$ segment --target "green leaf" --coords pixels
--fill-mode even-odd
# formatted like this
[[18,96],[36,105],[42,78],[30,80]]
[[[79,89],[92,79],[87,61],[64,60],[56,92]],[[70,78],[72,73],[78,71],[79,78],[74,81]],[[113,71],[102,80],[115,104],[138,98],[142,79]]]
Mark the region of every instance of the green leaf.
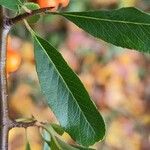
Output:
[[[75,148],[70,145],[66,143],[60,139],[56,137],[55,137],[57,141],[57,142],[61,148],[61,150],[80,150],[77,148]],[[55,150],[55,149],[54,148],[54,150]]]
[[26,146],[26,150],[31,150],[31,148],[29,142],[27,142]]
[[50,140],[46,140],[45,136],[44,138],[43,138],[45,142],[49,146],[51,150],[77,150],[79,149],[75,148],[61,140],[56,136],[55,135],[52,127],[51,126],[47,127],[46,126],[46,130],[48,134],[49,132]]
[[51,138],[50,134],[45,130],[44,130],[42,135],[41,133],[42,137],[43,142],[44,140],[43,150],[50,150],[50,146],[49,145]]
[[45,141],[50,148],[52,150],[61,150],[61,148],[58,144],[57,141],[55,141],[52,137],[51,141]]
[[51,124],[51,126],[59,135],[63,135],[64,131],[64,129],[60,126],[57,124]]
[[[23,7],[22,5],[21,13],[25,13],[26,8],[27,9],[32,11],[33,10],[39,9],[40,7],[37,3],[29,2],[25,3],[24,3]],[[35,16],[28,17],[27,20],[29,24],[33,24],[39,21],[40,17],[40,15],[33,15]]]
[[78,149],[79,150],[95,150],[95,149],[83,147],[78,145],[71,145],[74,147]]
[[45,40],[36,35],[34,37],[35,54],[36,68],[40,83],[43,92],[47,100],[48,104],[55,114],[57,118],[64,130],[70,134],[72,138],[82,145],[87,146],[91,145],[100,140],[104,138],[105,132],[105,125],[103,119],[94,104],[91,100],[85,88],[82,83],[77,76],[68,65],[65,61],[60,53],[52,46]]
[[[43,133],[45,133],[43,139],[45,141],[44,146],[44,150],[50,150],[48,149],[55,150],[94,150],[94,149],[82,147],[77,145],[70,145],[67,143],[66,143],[60,139],[56,136],[55,135],[53,131],[53,128],[49,127],[46,127],[46,132]],[[51,138],[49,139],[51,140],[47,140],[47,137]]]
[[50,140],[52,141],[45,141],[47,144],[51,149],[52,150],[80,150],[80,149],[73,147],[72,146],[68,144],[56,137],[54,137]]
[[0,0],[0,5],[1,5],[11,10],[17,11],[18,9],[18,7],[20,4],[21,6],[24,1],[25,0]]
[[150,15],[142,12],[135,8],[130,7],[128,8],[122,8],[117,10],[105,11],[99,11],[79,12],[70,12],[56,13],[63,16],[71,21],[81,28],[95,37],[100,38],[107,42],[111,43],[117,46],[126,47],[124,48],[134,49],[145,52],[150,52]]
[[52,138],[51,141],[45,141],[51,149],[52,150],[93,150],[95,149],[80,147],[82,146],[76,146],[70,145],[66,143],[57,137],[54,137],[55,139]]

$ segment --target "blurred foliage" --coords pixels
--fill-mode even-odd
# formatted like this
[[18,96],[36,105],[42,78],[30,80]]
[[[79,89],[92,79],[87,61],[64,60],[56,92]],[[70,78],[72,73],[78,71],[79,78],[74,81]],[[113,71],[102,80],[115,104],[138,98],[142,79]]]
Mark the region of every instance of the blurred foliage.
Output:
[[[137,52],[108,45],[104,42],[93,38],[78,28],[76,26],[60,17],[54,16],[54,17],[46,15],[40,19],[40,21],[36,24],[32,25],[35,30],[60,50],[62,54],[69,64],[80,77],[97,106],[102,112],[107,124],[107,134],[105,140],[93,146],[93,148],[100,150],[150,150],[150,78],[150,55],[140,54]],[[10,114],[13,119],[22,117],[29,118],[33,116],[39,121],[44,122],[50,122],[57,123],[57,121],[51,110],[46,105],[40,89],[37,77],[35,70],[33,48],[30,36],[23,25],[24,24],[17,24],[11,32],[11,47],[20,53],[22,61],[19,68],[16,72],[9,74],[8,81]],[[150,0],[71,0],[69,7],[64,9],[64,11],[79,11],[93,9],[111,9],[126,6],[135,6],[148,12],[150,8]],[[10,131],[9,141],[10,141],[10,150],[24,150],[26,145],[25,129],[14,129]],[[43,144],[40,134],[37,128],[30,128],[27,130],[28,138],[32,150],[42,150]],[[64,133],[62,138],[69,143],[75,143],[70,138],[68,134]]]

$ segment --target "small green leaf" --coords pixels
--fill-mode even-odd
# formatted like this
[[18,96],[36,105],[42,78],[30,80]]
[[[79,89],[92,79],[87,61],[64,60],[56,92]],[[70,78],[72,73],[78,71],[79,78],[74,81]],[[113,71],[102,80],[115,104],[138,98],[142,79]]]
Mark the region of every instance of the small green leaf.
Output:
[[31,150],[31,148],[29,142],[27,142],[26,145],[26,150]]
[[46,143],[48,142],[44,142],[43,150],[51,150],[49,145]]
[[68,144],[56,137],[55,137],[50,140],[52,141],[45,141],[47,144],[51,149],[52,150],[80,150],[80,149],[73,147],[72,146]]
[[72,138],[80,144],[86,146],[91,145],[100,140],[102,140],[105,134],[105,125],[102,117],[94,104],[91,100],[85,88],[82,83],[77,76],[68,65],[65,61],[60,53],[52,46],[45,40],[36,35],[34,37],[35,54],[36,68],[41,87],[44,94],[47,100],[48,104],[53,111],[64,130],[70,134]]
[[[25,3],[22,7],[21,12],[24,13],[27,8],[28,10],[26,11],[30,11],[35,10],[40,8],[40,6],[36,3],[30,2]],[[40,20],[40,15],[37,15],[29,17],[28,16],[27,20],[29,24],[33,24],[37,22],[38,22],[39,18]]]
[[79,149],[75,148],[61,140],[56,136],[54,135],[51,127],[46,129],[50,132],[48,132],[50,137],[51,137],[51,140],[49,141],[44,138],[45,143],[49,146],[51,150],[77,150]]
[[52,150],[93,150],[95,149],[80,147],[82,146],[76,146],[70,145],[66,143],[57,137],[54,137],[55,139],[52,138],[51,141],[45,141],[51,149]]
[[78,145],[71,145],[74,147],[78,149],[79,150],[95,150],[95,149],[83,147]]
[[61,150],[61,149],[58,144],[56,140],[56,143],[52,137],[51,140],[51,141],[44,140],[46,144],[50,147],[51,150]]
[[44,133],[40,135],[42,135],[42,140],[44,141],[43,150],[50,150],[50,146],[49,145],[51,138],[50,133],[49,135],[49,131],[48,133],[45,129],[43,132]]
[[[52,125],[48,127],[46,127],[46,128],[48,132],[50,137],[51,137],[51,140],[49,141],[44,138],[44,140],[47,144],[48,145],[50,146],[51,150],[93,150],[95,149],[87,148],[77,145],[70,145],[66,143],[57,137],[53,131],[54,127],[53,129]],[[58,127],[60,128],[60,126],[56,125],[57,124],[52,124],[55,125],[55,128],[57,131]]]
[[25,0],[0,0],[0,5],[1,5],[11,10],[17,11],[18,10],[18,6],[22,5],[24,1]]
[[63,135],[64,131],[64,129],[60,126],[57,124],[51,124],[51,126],[59,135]]
[[[57,137],[55,137],[57,141],[57,142],[61,148],[61,150],[80,150],[77,148],[75,148],[68,144],[63,141]],[[55,149],[54,148],[54,150],[55,150]]]
[[31,118],[20,118],[15,120],[16,122],[20,122],[29,123],[37,120],[33,117]]
[[71,21],[81,28],[95,37],[100,38],[107,42],[111,43],[117,46],[126,47],[124,48],[134,49],[145,52],[150,52],[150,15],[143,12],[135,8],[130,7],[128,8],[122,8],[117,10],[105,11],[99,11],[79,12],[70,12],[56,13],[63,16]]

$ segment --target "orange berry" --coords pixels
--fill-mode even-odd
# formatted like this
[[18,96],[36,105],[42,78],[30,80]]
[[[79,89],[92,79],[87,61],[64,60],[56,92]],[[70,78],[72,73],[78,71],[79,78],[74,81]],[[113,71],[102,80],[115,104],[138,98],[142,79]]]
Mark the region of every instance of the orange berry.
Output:
[[21,57],[19,53],[13,50],[9,50],[11,49],[7,50],[7,59],[6,63],[7,67],[6,65],[7,69],[7,73],[9,73],[13,72],[17,70],[21,62]]
[[60,5],[62,5],[62,7],[66,7],[69,3],[69,0],[57,0]]
[[57,4],[56,0],[38,0],[38,4],[39,4],[41,8],[46,7],[58,7],[58,2]]
[[65,7],[69,4],[69,0],[38,0],[38,4],[39,4],[41,8],[46,7],[56,7],[52,10],[57,10],[58,6],[61,5],[63,6],[61,7]]

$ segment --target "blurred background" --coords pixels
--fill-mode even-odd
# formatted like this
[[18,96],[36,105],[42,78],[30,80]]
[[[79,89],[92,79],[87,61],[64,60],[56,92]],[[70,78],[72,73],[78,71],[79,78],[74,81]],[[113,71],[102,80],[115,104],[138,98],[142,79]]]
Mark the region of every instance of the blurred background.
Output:
[[[62,54],[73,70],[77,73],[84,84],[90,95],[104,117],[107,127],[107,133],[105,139],[101,142],[97,143],[92,147],[98,150],[150,150],[150,54],[141,54],[133,50],[124,49],[108,44],[103,41],[94,38],[89,35],[68,21],[61,17],[57,16],[50,16],[46,15],[41,17],[38,23],[32,25],[35,31],[54,45]],[[30,118],[34,116],[38,121],[47,122],[57,122],[56,118],[48,107],[40,90],[35,67],[32,39],[30,35],[23,24],[19,22],[11,31],[8,39],[7,50],[8,48],[7,72],[9,96],[9,105],[10,115],[12,119],[25,118]],[[64,11],[81,11],[97,9],[114,9],[124,7],[135,6],[147,12],[150,12],[150,0],[74,0],[70,0],[69,6],[64,9]],[[27,138],[30,143],[32,150],[43,150],[43,143],[39,132],[36,127],[26,129],[11,129],[9,136],[9,150],[25,150]],[[66,142],[74,143],[66,133],[62,136]]]

